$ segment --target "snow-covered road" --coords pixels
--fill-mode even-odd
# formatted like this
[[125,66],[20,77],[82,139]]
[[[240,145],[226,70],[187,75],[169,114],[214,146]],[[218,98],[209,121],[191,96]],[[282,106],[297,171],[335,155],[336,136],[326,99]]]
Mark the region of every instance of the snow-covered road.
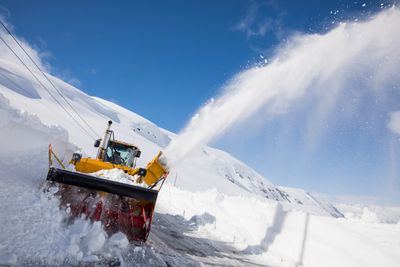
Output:
[[[186,220],[183,216],[157,213],[154,222],[152,230],[148,244],[169,264],[175,266],[183,266],[178,261],[187,260],[184,265],[191,265],[196,266],[201,264],[216,266],[266,266],[264,262],[259,262],[237,248],[231,243],[211,239],[206,235],[199,233],[198,228],[207,224],[213,225],[215,221],[215,217],[207,213],[197,216],[192,217],[190,220]],[[178,262],[173,262],[177,258]]]

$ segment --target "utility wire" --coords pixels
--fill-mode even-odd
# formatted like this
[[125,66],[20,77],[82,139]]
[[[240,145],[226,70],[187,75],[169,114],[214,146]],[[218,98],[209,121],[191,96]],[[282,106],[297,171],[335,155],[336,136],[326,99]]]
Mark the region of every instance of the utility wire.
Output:
[[[2,73],[0,73],[0,77],[1,76],[5,79],[14,84],[15,87],[20,90],[24,92],[31,98],[35,98],[38,96],[36,95],[35,95],[31,92],[30,92],[23,87],[13,81],[11,78],[6,75]],[[41,101],[40,103],[43,105],[44,105]],[[1,69],[3,69],[2,67]],[[40,97],[40,94],[39,95]]]
[[0,19],[0,23],[4,28],[7,32],[13,39],[28,57],[31,61],[37,68],[42,74],[45,78],[57,92],[64,100],[75,113],[86,125],[92,132],[97,137],[97,133],[89,124],[77,111],[67,99],[60,90],[59,90],[38,65],[32,58],[29,54],[23,47],[20,43],[14,36],[2,21]]
[[32,75],[38,82],[49,94],[56,102],[71,118],[88,136],[94,140],[97,139],[91,135],[70,113],[57,99],[43,84],[38,78],[30,69],[24,62],[15,52],[8,44],[3,38],[0,34],[0,38],[11,52],[16,56],[19,60]]

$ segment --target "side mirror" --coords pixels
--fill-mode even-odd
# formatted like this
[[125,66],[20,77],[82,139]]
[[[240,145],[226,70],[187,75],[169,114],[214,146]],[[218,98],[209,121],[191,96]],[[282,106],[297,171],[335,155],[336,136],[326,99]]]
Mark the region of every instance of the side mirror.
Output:
[[135,156],[135,157],[139,158],[141,155],[141,151],[139,150],[137,150]]
[[102,139],[97,139],[96,141],[95,139],[94,147],[97,147],[95,148],[99,147]]
[[72,160],[74,163],[75,164],[81,160],[82,156],[81,154],[77,153],[73,153],[72,158]]
[[147,172],[147,170],[143,168],[140,168],[138,174],[138,175],[142,177],[146,176]]

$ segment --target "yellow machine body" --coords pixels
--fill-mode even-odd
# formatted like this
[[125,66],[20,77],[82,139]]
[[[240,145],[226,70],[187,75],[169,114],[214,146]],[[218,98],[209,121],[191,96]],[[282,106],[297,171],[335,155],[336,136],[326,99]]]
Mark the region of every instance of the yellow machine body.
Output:
[[[130,168],[126,166],[115,164],[109,162],[105,162],[99,159],[87,158],[82,158],[77,162],[71,161],[70,163],[75,165],[75,170],[84,173],[93,173],[102,170],[114,169],[115,168],[120,169],[132,176],[139,174],[140,168]],[[146,172],[145,176],[141,177],[145,183],[149,186],[153,185],[156,182],[161,178],[168,173],[165,167],[158,162],[161,152],[160,152],[146,165]]]
[[159,159],[161,155],[160,151],[153,159],[153,160],[148,163],[146,167],[147,173],[146,171],[146,175],[143,178],[145,183],[149,185],[151,185],[158,181],[159,179],[168,173],[164,166],[160,164]]
[[82,158],[78,163],[72,162],[74,161],[69,162],[75,165],[76,172],[77,171],[85,173],[92,173],[97,172],[101,170],[105,170],[117,168],[129,173],[129,175],[134,175],[133,171],[138,169],[133,169],[129,168],[129,167],[102,161],[98,159],[86,158]]

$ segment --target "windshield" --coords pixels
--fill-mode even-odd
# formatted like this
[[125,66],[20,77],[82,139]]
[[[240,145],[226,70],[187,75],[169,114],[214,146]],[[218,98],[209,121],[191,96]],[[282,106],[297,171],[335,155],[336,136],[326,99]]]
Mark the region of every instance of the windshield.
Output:
[[134,167],[134,157],[136,152],[132,147],[128,147],[121,144],[110,142],[108,147],[107,148],[107,152],[105,157],[105,161],[120,165],[126,166],[131,168]]

